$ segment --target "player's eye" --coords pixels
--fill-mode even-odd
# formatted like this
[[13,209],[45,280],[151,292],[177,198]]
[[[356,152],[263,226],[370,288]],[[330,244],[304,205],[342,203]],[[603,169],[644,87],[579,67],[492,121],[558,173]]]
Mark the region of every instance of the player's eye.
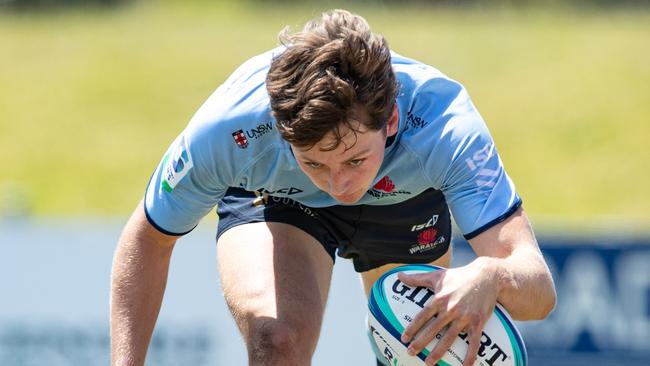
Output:
[[352,166],[359,166],[366,160],[364,159],[354,159],[349,161],[348,164]]
[[321,163],[311,162],[305,162],[304,164],[309,167],[313,169],[317,169],[321,167],[322,167],[322,165]]

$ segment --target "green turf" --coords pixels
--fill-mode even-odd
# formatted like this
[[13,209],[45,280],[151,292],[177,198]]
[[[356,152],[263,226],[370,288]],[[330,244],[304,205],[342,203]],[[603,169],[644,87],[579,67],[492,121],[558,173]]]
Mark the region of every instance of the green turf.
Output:
[[[0,155],[4,158],[0,175],[0,194],[6,207],[14,194],[20,191],[36,215],[126,215],[142,195],[148,178],[169,144],[208,95],[242,60],[276,45],[276,33],[285,25],[296,27],[326,8],[313,5],[291,6],[238,4],[216,5],[194,1],[182,5],[171,2],[140,3],[110,11],[86,10],[33,13],[0,13]],[[395,51],[432,64],[466,85],[491,129],[509,173],[513,177],[531,215],[583,221],[615,216],[650,223],[650,148],[650,11],[575,10],[441,9],[422,7],[391,8],[384,6],[356,5],[348,7],[365,15],[375,30],[384,34]]]

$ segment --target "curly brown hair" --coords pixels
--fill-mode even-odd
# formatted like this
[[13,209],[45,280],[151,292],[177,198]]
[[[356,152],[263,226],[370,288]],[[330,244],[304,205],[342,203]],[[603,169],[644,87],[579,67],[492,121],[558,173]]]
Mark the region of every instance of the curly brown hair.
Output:
[[266,80],[266,87],[270,97],[271,109],[279,131],[285,140],[298,147],[310,149],[332,131],[335,141],[323,149],[332,151],[339,146],[344,135],[351,131],[356,135],[364,126],[367,131],[385,129],[394,104],[397,91],[397,81],[391,65],[391,54],[386,40],[380,35],[373,33],[365,19],[360,16],[344,10],[334,10],[323,13],[319,18],[307,23],[301,32],[290,34],[286,27],[278,36],[286,49],[272,61]]

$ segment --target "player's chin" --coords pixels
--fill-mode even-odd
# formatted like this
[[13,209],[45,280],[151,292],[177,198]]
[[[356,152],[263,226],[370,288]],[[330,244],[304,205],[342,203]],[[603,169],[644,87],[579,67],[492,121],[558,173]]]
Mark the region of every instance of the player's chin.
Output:
[[357,191],[347,194],[339,195],[335,195],[331,194],[331,196],[339,202],[343,204],[353,204],[358,202],[363,196],[364,192],[360,190],[361,191]]

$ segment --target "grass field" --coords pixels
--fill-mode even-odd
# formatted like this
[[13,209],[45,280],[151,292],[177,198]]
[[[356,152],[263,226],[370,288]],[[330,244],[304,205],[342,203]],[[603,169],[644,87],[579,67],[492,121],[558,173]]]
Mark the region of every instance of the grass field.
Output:
[[[305,5],[301,7],[241,4],[217,4],[195,1],[181,5],[171,2],[140,3],[108,11],[84,10],[37,13],[0,13],[0,155],[4,158],[0,175],[0,209],[7,210],[23,197],[31,214],[51,216],[126,215],[142,195],[148,179],[171,140],[178,134],[204,99],[245,59],[276,45],[276,33],[287,24],[295,28],[327,8]],[[649,11],[509,9],[449,9],[355,5],[347,7],[364,15],[378,32],[385,34],[394,50],[432,64],[466,85],[490,127],[509,172],[517,184],[530,215],[582,223],[616,218],[644,225],[650,223],[650,23]]]

